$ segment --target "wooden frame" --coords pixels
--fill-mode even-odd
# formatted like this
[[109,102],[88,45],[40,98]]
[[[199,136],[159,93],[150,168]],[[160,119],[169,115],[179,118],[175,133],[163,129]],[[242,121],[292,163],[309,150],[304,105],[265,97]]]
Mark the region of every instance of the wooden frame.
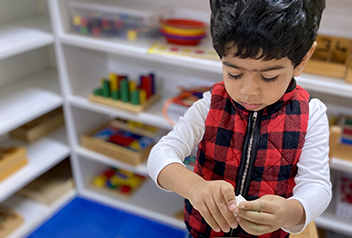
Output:
[[89,149],[102,154],[121,161],[128,164],[135,166],[141,163],[145,159],[149,156],[150,151],[154,145],[154,144],[149,145],[148,147],[143,150],[136,152],[122,146],[116,145],[112,143],[102,140],[103,139],[94,138],[93,135],[97,132],[110,125],[113,125],[113,121],[110,122],[87,134],[83,134],[81,137],[81,142],[82,146]]
[[10,132],[10,135],[15,138],[25,141],[29,143],[33,142],[37,140],[64,124],[64,118],[61,107],[36,119]]
[[10,208],[3,206],[0,205],[0,237],[6,237],[19,227],[23,222],[23,218],[14,210],[11,208]]
[[13,173],[27,164],[26,152],[25,148],[18,147],[14,147],[8,150],[4,150],[0,149],[0,181],[4,180],[5,178],[9,176]]
[[155,94],[149,97],[145,103],[137,105],[135,105],[131,103],[130,102],[126,103],[120,100],[115,100],[111,98],[107,98],[102,96],[98,96],[90,93],[89,98],[90,101],[98,103],[103,104],[121,109],[135,113],[138,113],[144,110],[155,102],[160,98],[160,94]]

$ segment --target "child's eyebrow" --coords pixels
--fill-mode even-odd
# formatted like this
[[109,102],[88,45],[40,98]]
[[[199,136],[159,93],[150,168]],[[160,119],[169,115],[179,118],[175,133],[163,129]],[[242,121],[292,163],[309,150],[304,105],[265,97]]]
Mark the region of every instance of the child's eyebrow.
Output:
[[[260,72],[265,72],[270,71],[277,70],[285,68],[284,66],[280,65],[274,65],[276,66],[271,66],[267,68],[259,70],[251,70],[250,72],[254,71],[255,73],[255,71]],[[241,67],[235,65],[227,61],[223,61],[222,63],[226,66],[241,70],[248,71],[250,70],[247,70]]]

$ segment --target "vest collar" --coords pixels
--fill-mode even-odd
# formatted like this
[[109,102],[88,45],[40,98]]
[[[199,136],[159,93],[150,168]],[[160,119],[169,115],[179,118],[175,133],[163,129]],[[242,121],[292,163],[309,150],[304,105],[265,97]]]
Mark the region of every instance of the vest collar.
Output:
[[[263,111],[263,115],[267,114],[271,114],[275,113],[279,111],[290,102],[291,98],[292,98],[296,91],[296,86],[297,86],[295,78],[292,78],[292,79],[286,91],[282,97],[276,102],[262,109],[261,111]],[[250,113],[249,112],[248,110],[243,107],[243,106],[231,99],[232,102],[236,109],[237,109],[244,112],[246,114]],[[229,94],[228,97],[230,98]]]

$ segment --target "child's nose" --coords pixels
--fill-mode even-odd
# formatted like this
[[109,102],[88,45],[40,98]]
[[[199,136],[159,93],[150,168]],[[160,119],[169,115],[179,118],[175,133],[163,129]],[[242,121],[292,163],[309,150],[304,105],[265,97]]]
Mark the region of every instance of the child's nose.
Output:
[[246,77],[243,81],[242,79],[241,91],[240,91],[243,95],[254,96],[258,96],[260,93],[260,88],[259,83],[258,83],[256,78],[251,76],[248,76],[250,77]]

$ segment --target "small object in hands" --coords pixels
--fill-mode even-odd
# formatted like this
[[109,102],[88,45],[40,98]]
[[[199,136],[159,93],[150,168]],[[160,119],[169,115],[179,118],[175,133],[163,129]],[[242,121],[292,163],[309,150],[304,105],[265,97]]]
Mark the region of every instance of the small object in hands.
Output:
[[239,196],[236,196],[236,201],[238,207],[240,203],[244,201],[248,201],[241,195],[237,195]]

